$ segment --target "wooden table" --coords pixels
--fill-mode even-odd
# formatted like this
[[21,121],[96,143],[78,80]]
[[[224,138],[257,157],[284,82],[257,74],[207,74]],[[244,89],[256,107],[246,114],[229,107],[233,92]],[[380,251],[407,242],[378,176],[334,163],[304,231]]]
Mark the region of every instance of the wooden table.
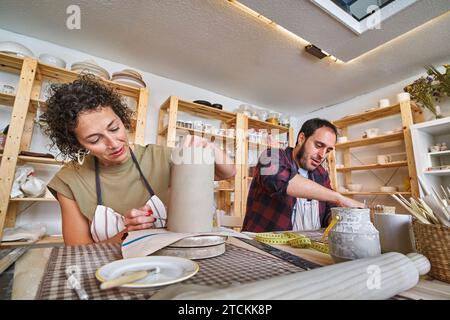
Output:
[[[14,276],[12,295],[11,299],[34,299],[44,273],[46,265],[50,255],[51,248],[33,248],[26,253],[16,262]],[[450,284],[424,277],[419,282],[417,286],[400,294],[403,297],[413,299],[446,299],[450,300]],[[334,263],[329,255],[310,249],[303,249],[293,248],[287,245],[272,245],[276,248],[324,266]],[[241,241],[235,238],[229,238],[228,243],[272,257],[272,255],[249,244]]]

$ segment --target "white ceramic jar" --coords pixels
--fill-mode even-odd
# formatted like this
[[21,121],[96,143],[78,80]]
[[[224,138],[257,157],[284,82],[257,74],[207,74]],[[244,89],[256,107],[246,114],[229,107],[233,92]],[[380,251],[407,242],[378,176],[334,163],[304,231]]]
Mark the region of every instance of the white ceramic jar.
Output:
[[330,230],[328,239],[329,245],[329,251],[331,256],[335,262],[341,262],[363,258],[378,256],[381,252],[379,233],[370,220],[370,209],[362,209],[337,207],[331,209],[333,218],[337,217],[338,221]]

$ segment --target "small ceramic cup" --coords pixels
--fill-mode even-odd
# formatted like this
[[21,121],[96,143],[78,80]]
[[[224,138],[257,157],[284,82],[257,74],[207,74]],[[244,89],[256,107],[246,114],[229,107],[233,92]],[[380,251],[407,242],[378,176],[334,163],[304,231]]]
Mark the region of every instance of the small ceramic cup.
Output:
[[381,99],[378,104],[379,106],[379,108],[384,108],[390,106],[390,102],[389,99]]
[[392,161],[392,157],[389,155],[378,155],[377,158],[377,163],[380,164],[384,164],[388,163]]
[[406,92],[402,92],[402,93],[397,94],[397,99],[398,103],[408,101],[410,101],[410,94]]

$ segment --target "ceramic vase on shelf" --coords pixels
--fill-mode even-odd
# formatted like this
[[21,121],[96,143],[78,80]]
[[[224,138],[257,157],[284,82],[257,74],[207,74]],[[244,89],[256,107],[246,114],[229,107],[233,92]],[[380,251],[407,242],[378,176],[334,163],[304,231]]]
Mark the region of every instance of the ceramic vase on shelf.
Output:
[[381,254],[381,249],[380,244],[379,233],[370,220],[370,209],[362,209],[337,207],[331,209],[333,218],[337,218],[337,222],[332,228],[329,233],[328,241],[329,245],[329,251],[331,256],[335,262],[341,262],[358,259],[377,256]]

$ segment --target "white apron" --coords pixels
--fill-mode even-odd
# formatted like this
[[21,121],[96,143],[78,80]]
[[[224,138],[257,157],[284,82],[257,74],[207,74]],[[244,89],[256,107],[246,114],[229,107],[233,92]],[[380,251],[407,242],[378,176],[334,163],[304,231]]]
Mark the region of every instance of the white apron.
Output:
[[[125,229],[125,225],[124,223],[125,217],[119,214],[112,209],[103,205],[100,182],[99,167],[99,163],[97,158],[94,158],[95,166],[96,189],[97,197],[97,206],[91,224],[90,229],[92,237],[95,242],[99,242],[107,240],[113,237]],[[130,148],[130,152],[132,159],[138,170],[143,183],[150,195],[150,199],[145,203],[153,210],[153,217],[156,219],[153,225],[154,228],[163,228],[166,224],[167,215],[165,206],[162,202],[155,194],[147,180],[143,174],[132,150]]]
[[[319,201],[315,200],[309,200],[302,198],[297,198],[294,207],[292,215],[292,230],[296,231],[311,230],[316,230],[321,228],[320,218],[319,211]],[[304,177],[308,179],[308,172],[303,172],[299,168],[298,173]]]

